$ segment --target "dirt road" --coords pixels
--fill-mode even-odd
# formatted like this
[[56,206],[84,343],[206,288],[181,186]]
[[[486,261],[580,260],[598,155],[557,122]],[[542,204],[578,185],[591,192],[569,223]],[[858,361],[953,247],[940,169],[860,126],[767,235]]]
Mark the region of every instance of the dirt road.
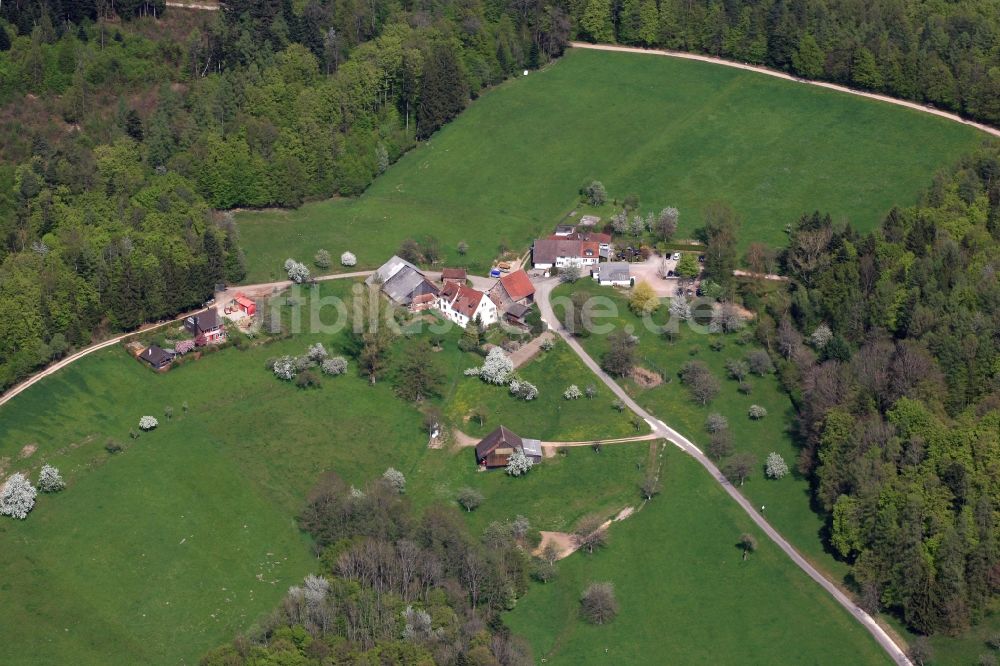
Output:
[[594,44],[583,42],[569,42],[572,47],[585,49],[655,55],[705,62],[753,72],[798,83],[820,87],[908,108],[970,126],[996,137],[1000,137],[1000,130],[985,124],[965,119],[956,114],[930,107],[921,104],[884,95],[854,89],[837,84],[821,81],[802,79],[786,73],[764,67],[697,54],[684,52],[602,44]]
[[669,440],[682,450],[697,460],[772,541],[801,569],[823,588],[872,634],[875,639],[896,663],[902,666],[912,666],[905,653],[873,618],[811,564],[764,519],[756,509],[725,477],[711,460],[692,442],[675,430],[640,407],[613,378],[607,375],[582,347],[577,340],[567,333],[556,318],[550,302],[551,290],[560,283],[556,277],[543,281],[536,282],[536,302],[540,308],[542,319],[563,338],[591,371],[631,410],[646,421],[656,436]]

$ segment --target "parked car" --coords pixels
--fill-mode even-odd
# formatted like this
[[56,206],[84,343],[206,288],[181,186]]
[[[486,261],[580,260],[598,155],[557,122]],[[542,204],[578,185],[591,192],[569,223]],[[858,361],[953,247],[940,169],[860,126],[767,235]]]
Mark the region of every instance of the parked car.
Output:
[[698,259],[699,263],[704,263],[705,261],[705,255],[699,255]]
[[675,276],[675,272],[672,270],[668,270],[667,275],[667,277],[673,277]]
[[682,255],[678,252],[674,252],[670,258],[674,261],[679,261]]

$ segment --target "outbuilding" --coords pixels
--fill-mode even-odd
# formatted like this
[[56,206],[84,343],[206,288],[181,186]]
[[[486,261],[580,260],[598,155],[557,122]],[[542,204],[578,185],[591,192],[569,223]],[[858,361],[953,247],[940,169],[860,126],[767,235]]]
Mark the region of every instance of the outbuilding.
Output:
[[523,439],[504,426],[500,425],[480,441],[475,448],[477,464],[490,468],[504,467],[508,464],[509,458],[515,451],[520,451],[535,464],[541,462],[542,458],[541,444],[539,440]]
[[628,263],[624,262],[609,262],[607,263],[599,264],[592,269],[592,276],[601,286],[610,286],[629,287],[634,285],[634,279],[630,274],[630,267]]
[[154,369],[160,371],[167,369],[173,359],[173,354],[165,350],[154,344],[149,346],[139,354],[138,358],[149,365]]
[[256,312],[256,303],[242,293],[238,293],[233,300],[236,308],[246,316],[254,316]]

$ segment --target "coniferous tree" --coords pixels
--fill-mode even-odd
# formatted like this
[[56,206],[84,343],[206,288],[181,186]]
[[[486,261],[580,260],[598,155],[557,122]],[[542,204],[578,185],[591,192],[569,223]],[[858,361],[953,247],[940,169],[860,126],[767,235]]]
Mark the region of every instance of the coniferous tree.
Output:
[[461,64],[452,46],[447,43],[440,43],[433,47],[425,63],[419,104],[417,112],[418,128],[418,136],[427,137],[458,114],[464,107],[468,98],[468,90]]

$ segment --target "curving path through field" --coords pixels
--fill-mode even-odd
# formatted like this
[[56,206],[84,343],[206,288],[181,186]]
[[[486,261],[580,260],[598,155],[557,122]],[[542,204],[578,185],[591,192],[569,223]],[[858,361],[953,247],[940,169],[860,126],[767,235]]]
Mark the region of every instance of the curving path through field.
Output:
[[798,83],[815,86],[896,105],[944,118],[954,122],[973,127],[995,137],[1000,137],[1000,130],[985,124],[965,119],[954,113],[944,111],[915,102],[855,89],[829,82],[801,78],[773,69],[710,56],[686,52],[592,43],[572,41],[569,46],[584,49],[655,55],[705,62],[753,72]]
[[902,666],[912,666],[905,653],[873,618],[809,562],[769,524],[741,493],[730,483],[711,460],[692,442],[675,430],[640,407],[613,378],[607,375],[582,347],[561,325],[553,310],[550,300],[552,289],[560,283],[557,277],[535,282],[536,290],[536,302],[540,309],[542,318],[552,330],[556,331],[594,374],[631,410],[646,421],[655,435],[671,441],[683,451],[697,460],[722,487],[731,498],[736,501],[763,532],[801,569],[823,588],[872,634],[875,639],[896,663]]

